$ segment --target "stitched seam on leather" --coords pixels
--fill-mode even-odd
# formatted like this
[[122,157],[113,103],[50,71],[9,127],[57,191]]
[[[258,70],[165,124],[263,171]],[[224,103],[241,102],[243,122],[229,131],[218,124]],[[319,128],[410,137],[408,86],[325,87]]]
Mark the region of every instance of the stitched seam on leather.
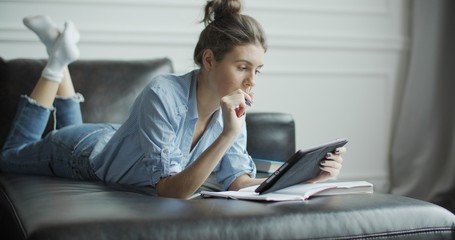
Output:
[[[434,227],[432,228],[427,228],[415,229],[407,230],[395,231],[380,233],[376,233],[361,235],[356,235],[339,237],[335,237],[323,238],[324,239],[338,240],[349,239],[387,239],[393,237],[407,236],[424,235],[428,233],[441,233],[443,232],[454,233],[453,229],[450,227]],[[322,239],[320,238],[313,238],[316,239]]]
[[5,199],[8,204],[10,210],[13,214],[17,224],[18,224],[20,229],[22,233],[22,239],[26,239],[27,237],[27,235],[24,227],[21,220],[20,222],[20,220],[19,216],[13,203],[6,193],[4,189],[1,189],[1,197]]

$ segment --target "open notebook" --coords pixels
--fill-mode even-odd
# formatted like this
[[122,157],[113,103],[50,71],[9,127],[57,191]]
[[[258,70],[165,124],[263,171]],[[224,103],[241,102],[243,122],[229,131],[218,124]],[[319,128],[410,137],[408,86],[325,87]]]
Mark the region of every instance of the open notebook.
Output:
[[373,184],[365,181],[352,181],[348,182],[336,182],[314,183],[303,183],[284,188],[270,193],[260,194],[254,191],[258,186],[253,186],[241,189],[238,191],[224,191],[218,192],[204,191],[200,192],[202,197],[219,197],[233,199],[237,199],[261,201],[303,201],[308,199],[313,196],[341,195],[344,194],[368,194],[373,193]]

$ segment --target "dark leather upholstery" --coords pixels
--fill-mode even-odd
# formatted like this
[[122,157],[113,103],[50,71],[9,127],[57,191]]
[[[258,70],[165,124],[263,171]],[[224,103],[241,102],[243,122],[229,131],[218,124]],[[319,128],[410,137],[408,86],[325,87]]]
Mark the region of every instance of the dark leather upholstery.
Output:
[[[286,161],[295,151],[295,126],[293,118],[290,114],[280,113],[258,113],[253,112],[247,114],[246,118],[247,128],[247,148],[250,155],[254,158],[279,161]],[[267,139],[267,141],[263,141],[263,139]]]
[[351,239],[356,238],[387,239],[453,239],[455,218],[449,211],[435,205],[414,199],[383,194],[317,197],[305,202],[263,203],[235,200],[213,199],[178,200],[147,196],[142,191],[120,186],[106,186],[101,183],[87,182],[78,182],[59,178],[0,174],[0,223],[3,239],[59,239],[63,240],[82,239],[260,239]]
[[[84,182],[58,178],[0,173],[0,239],[113,239],[343,239],[455,239],[455,216],[447,210],[433,204],[409,198],[384,194],[317,197],[305,202],[266,203],[219,199],[178,200],[151,196],[149,188],[136,188],[124,186],[106,185],[100,182]],[[128,105],[134,97],[125,93],[141,89],[151,75],[161,71],[172,71],[172,65],[168,59],[133,62],[121,61],[82,61],[72,64],[71,70],[76,86],[85,96],[87,101],[83,106],[85,120],[118,122],[122,121]],[[249,152],[255,157],[281,160],[295,149],[294,127],[291,115],[254,113],[247,116]],[[8,128],[20,93],[27,93],[38,77],[44,61],[23,60],[0,61],[0,78],[4,87],[0,91],[2,113],[0,131],[2,142]],[[129,83],[122,83],[126,78]]]
[[[85,122],[99,122],[122,123],[128,115],[129,109],[135,98],[148,82],[152,76],[161,73],[166,73],[174,71],[171,61],[166,58],[162,59],[136,61],[119,61],[82,60],[71,64],[69,67],[76,90],[84,95],[86,101],[81,106],[83,114],[83,118]],[[14,117],[19,99],[20,94],[29,94],[40,76],[46,62],[42,60],[18,59],[6,61],[0,58],[0,84],[3,86],[0,89],[0,106],[2,113],[0,120],[0,146],[2,146],[10,128],[11,121]],[[51,117],[48,130],[53,126]]]

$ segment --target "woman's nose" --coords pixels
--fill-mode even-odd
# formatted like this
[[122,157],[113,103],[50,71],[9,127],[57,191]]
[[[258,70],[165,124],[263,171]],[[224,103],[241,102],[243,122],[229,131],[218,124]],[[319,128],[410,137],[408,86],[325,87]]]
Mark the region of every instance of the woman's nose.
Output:
[[249,87],[251,88],[255,86],[255,80],[256,76],[255,73],[251,73],[247,78],[245,81],[245,84]]

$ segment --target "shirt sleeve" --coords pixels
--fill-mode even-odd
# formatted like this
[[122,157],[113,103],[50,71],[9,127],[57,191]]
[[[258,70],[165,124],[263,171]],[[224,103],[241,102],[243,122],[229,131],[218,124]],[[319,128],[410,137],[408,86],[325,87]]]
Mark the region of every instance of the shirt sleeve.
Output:
[[161,178],[180,172],[183,168],[181,163],[182,153],[176,142],[176,133],[180,120],[187,110],[186,105],[180,105],[176,99],[179,99],[175,95],[175,91],[170,91],[170,88],[158,84],[154,84],[145,89],[142,96],[139,100],[139,115],[138,119],[140,144],[144,154],[143,162],[147,170],[151,175],[151,182],[154,187],[159,182]]
[[217,181],[222,184],[224,189],[227,190],[236,178],[242,175],[247,174],[254,179],[256,176],[256,168],[254,163],[252,159],[247,152],[246,147],[247,134],[246,131],[246,123],[244,123],[243,127],[241,132],[233,144],[228,150],[217,167],[216,167],[214,171]]

